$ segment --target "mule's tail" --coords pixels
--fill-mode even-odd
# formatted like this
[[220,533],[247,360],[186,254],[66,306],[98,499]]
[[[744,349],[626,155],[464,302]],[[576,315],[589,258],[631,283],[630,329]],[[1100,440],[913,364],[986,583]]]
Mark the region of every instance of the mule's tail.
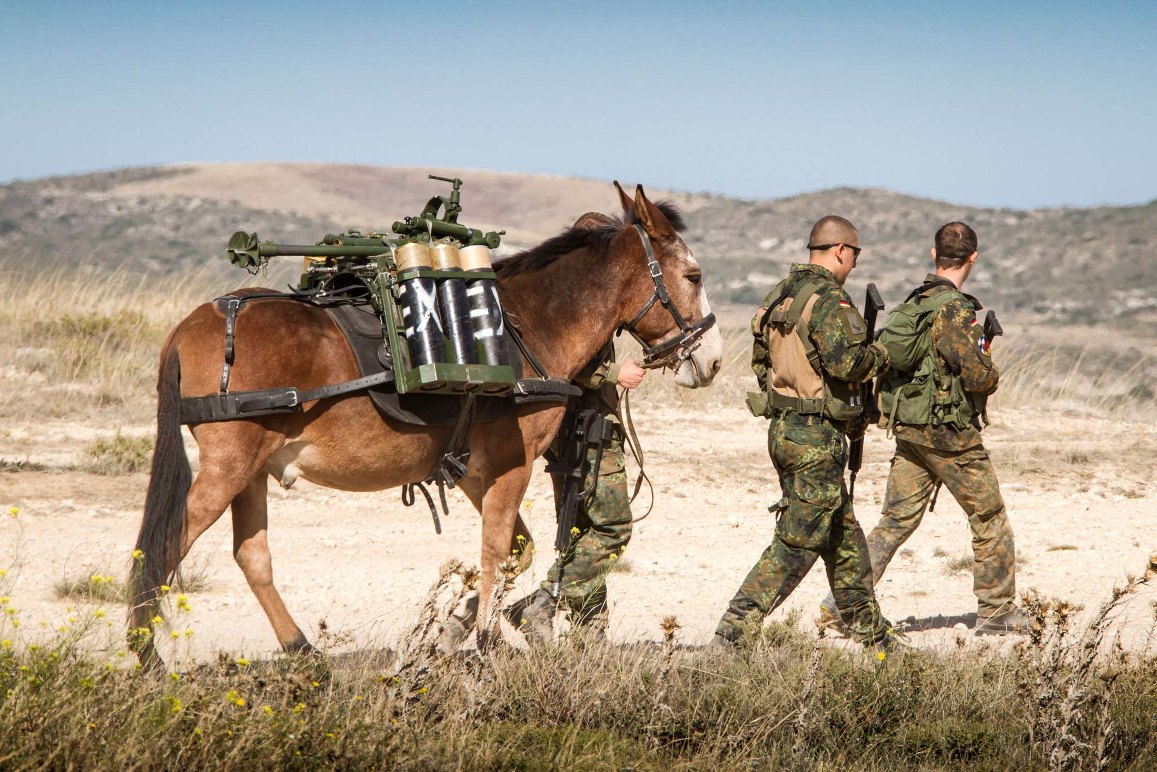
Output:
[[130,639],[135,635],[142,639],[136,642],[151,651],[151,621],[158,611],[161,586],[171,582],[181,558],[181,548],[187,513],[187,496],[191,485],[192,475],[181,432],[180,407],[180,366],[177,347],[170,342],[163,357],[158,382],[157,434],[143,516],[133,555],[133,565],[131,573]]

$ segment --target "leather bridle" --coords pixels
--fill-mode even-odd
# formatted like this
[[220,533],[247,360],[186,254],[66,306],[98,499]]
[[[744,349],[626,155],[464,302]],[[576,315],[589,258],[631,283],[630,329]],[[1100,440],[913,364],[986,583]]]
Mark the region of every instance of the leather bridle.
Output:
[[[639,365],[645,369],[666,368],[677,370],[693,353],[700,345],[702,337],[717,320],[712,312],[693,325],[686,321],[671,301],[663,278],[662,271],[649,238],[641,224],[634,224],[642,242],[646,254],[648,271],[653,281],[655,288],[650,298],[633,318],[620,327],[631,334],[642,346],[643,360]],[[635,329],[635,325],[650,311],[657,300],[666,308],[679,328],[680,333],[652,346],[647,344]]]

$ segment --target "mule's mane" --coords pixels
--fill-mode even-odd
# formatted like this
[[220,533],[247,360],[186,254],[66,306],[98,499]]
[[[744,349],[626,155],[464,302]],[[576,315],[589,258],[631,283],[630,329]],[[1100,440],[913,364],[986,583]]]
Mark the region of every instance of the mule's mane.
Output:
[[[494,262],[493,267],[500,279],[541,269],[568,254],[583,248],[590,249],[600,257],[605,255],[613,238],[622,229],[641,222],[636,215],[629,222],[619,218],[609,218],[609,224],[591,228],[581,228],[571,227],[554,237],[533,248]],[[661,201],[655,204],[677,232],[683,232],[686,228],[685,220],[676,206],[668,201]]]

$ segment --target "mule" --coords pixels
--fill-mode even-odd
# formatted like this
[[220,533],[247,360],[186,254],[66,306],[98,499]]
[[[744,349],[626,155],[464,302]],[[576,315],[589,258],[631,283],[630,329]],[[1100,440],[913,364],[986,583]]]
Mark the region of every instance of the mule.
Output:
[[[288,487],[297,478],[344,491],[378,491],[424,479],[445,449],[453,428],[406,425],[383,418],[363,393],[307,402],[302,412],[194,425],[189,427],[200,453],[200,470],[192,476],[180,429],[180,398],[217,393],[223,362],[224,316],[213,302],[198,307],[172,330],[161,351],[156,447],[135,556],[129,635],[142,662],[158,663],[151,631],[162,591],[195,541],[231,507],[234,557],[269,620],[283,651],[312,651],[311,644],[287,610],[275,586],[267,536],[267,490],[270,477]],[[572,379],[621,328],[629,328],[659,363],[674,367],[676,384],[691,388],[709,385],[721,366],[722,340],[711,315],[700,268],[679,233],[684,226],[676,209],[649,201],[640,185],[633,198],[616,183],[624,218],[600,221],[595,227],[574,227],[532,249],[495,263],[501,302],[530,352],[550,376]],[[467,438],[470,462],[459,486],[482,516],[480,598],[488,598],[500,563],[531,535],[519,514],[534,462],[554,439],[565,409],[560,402],[519,406],[503,419],[471,425]],[[231,388],[237,392],[293,385],[306,390],[359,377],[354,356],[336,324],[317,306],[273,298],[252,300],[238,314]]]

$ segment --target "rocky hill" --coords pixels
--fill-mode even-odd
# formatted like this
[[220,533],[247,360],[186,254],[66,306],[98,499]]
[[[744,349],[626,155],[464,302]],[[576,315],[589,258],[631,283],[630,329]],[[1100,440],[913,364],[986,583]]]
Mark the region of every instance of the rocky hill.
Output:
[[[440,169],[406,169],[328,164],[200,164],[136,169],[17,182],[0,186],[0,266],[23,269],[68,264],[95,272],[119,266],[169,274],[207,265],[227,270],[223,245],[234,230],[247,230],[282,242],[313,243],[326,233],[355,229],[385,231],[396,218],[417,213],[429,197],[446,192],[447,184],[426,179],[429,173],[463,177],[463,223],[508,231],[502,252],[532,245],[557,232],[587,210],[616,212],[617,202],[610,182],[558,177]],[[941,223],[960,218],[975,226],[981,240],[981,263],[968,288],[1008,317],[1085,324],[1109,323],[1146,330],[1157,329],[1157,200],[1144,206],[1033,210],[981,209],[907,196],[885,190],[839,188],[774,200],[751,201],[708,195],[648,190],[654,198],[668,198],[684,209],[689,226],[687,240],[706,267],[715,303],[751,304],[759,300],[790,263],[802,257],[809,224],[824,213],[841,213],[859,226],[865,251],[849,288],[856,295],[867,281],[877,281],[891,306],[927,271],[932,234]]]

